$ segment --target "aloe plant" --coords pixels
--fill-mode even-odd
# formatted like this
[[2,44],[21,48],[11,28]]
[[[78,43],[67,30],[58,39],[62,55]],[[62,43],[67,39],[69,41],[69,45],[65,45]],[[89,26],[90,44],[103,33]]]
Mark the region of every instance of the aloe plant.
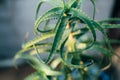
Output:
[[[95,5],[94,0],[90,0],[94,7],[93,18],[90,18],[87,14],[82,11],[82,5],[84,0],[67,0],[69,1],[61,0],[40,0],[36,11],[36,19],[34,27],[34,30],[35,34],[39,37],[37,37],[32,40],[27,42],[22,45],[22,49],[17,53],[15,57],[15,61],[20,58],[23,58],[29,60],[30,65],[36,70],[36,72],[27,77],[25,80],[76,80],[93,80],[97,79],[97,78],[101,72],[109,67],[111,63],[111,58],[114,54],[115,55],[110,43],[115,42],[120,42],[118,41],[109,40],[106,34],[106,29],[111,28],[120,28],[120,24],[109,24],[109,22],[114,21],[120,21],[120,19],[118,18],[111,19],[98,21],[94,20],[95,14]],[[47,11],[40,16],[38,16],[40,9],[43,3],[48,3],[53,6],[53,8]],[[99,58],[95,57],[97,54],[98,51],[100,55],[108,57],[107,58],[106,65],[101,66],[102,60],[99,60]],[[104,40],[102,41],[97,41],[96,36],[97,38],[96,32],[99,31],[103,34]],[[44,60],[43,60],[40,55],[41,54],[46,54],[44,53],[49,53],[48,59]],[[57,22],[50,22],[52,21],[56,20],[55,21]],[[44,23],[44,25],[40,24]],[[57,55],[57,57],[54,56]],[[97,69],[96,70],[96,71],[93,70]]]

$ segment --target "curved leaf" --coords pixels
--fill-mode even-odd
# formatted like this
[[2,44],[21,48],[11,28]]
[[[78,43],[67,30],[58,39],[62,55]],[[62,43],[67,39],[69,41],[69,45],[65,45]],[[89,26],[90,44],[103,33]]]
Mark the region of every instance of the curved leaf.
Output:
[[59,0],[40,0],[40,2],[38,2],[38,3],[36,11],[36,16],[35,14],[36,17],[35,18],[37,19],[38,14],[42,4],[44,3],[48,3],[54,6],[58,6],[61,7],[63,5],[61,1]]
[[100,24],[93,21],[93,23],[103,34],[104,40],[105,38],[105,43],[106,43],[108,48],[110,49],[113,54],[114,52],[114,51],[110,43],[110,41],[107,35],[104,31],[102,27],[101,28],[102,24],[101,26]]
[[61,75],[63,73],[56,71],[53,70],[40,59],[39,59],[34,56],[32,56],[23,54],[18,58],[22,58],[32,61],[30,63],[33,67],[34,68],[38,71],[42,72],[46,75],[50,76]]
[[86,49],[90,48],[94,43],[96,40],[96,34],[94,26],[89,18],[90,17],[88,17],[83,13],[82,12],[77,10],[78,9],[71,8],[68,14],[69,14],[73,16],[78,18],[83,21],[87,24],[89,28],[92,33],[94,40],[91,44],[92,45],[87,46]]
[[[17,59],[20,58],[21,55],[25,53],[30,53],[27,55],[33,55],[37,54],[36,49],[35,51],[33,46],[30,47],[21,49],[21,50],[17,52],[14,58],[14,64],[15,64]],[[37,44],[34,46],[38,49],[39,53],[49,52],[47,51],[50,49],[50,45],[52,44],[48,44],[46,43],[44,44],[40,43],[42,44]]]
[[59,18],[61,14],[63,11],[64,10],[60,7],[56,7],[52,9],[43,14],[43,15],[36,20],[34,27],[35,31],[33,32],[38,33],[38,29],[40,32],[42,30],[39,30],[38,28],[41,23],[41,22],[45,21],[56,18]]
[[[65,65],[69,67],[76,68],[78,68],[82,69],[92,64],[92,63],[87,64],[83,64],[81,65],[82,64],[78,65],[71,64],[71,60],[68,60],[68,61],[64,59],[64,56],[62,56],[66,53],[63,51],[64,47],[64,46],[66,42],[65,40],[64,42],[61,46],[60,51],[60,56],[63,63]],[[68,59],[73,59],[69,57]],[[66,52],[68,53],[67,50]],[[64,53],[64,54],[63,55],[63,53]]]
[[113,53],[109,50],[103,47],[104,46],[99,46],[95,45],[93,48],[96,50],[100,51],[101,52],[106,55],[109,55],[111,57]]
[[39,42],[52,37],[55,36],[55,33],[51,33],[42,35],[41,36],[34,39],[22,45],[22,48],[27,48]]
[[81,6],[82,0],[71,0],[69,3],[70,8],[74,8],[79,9]]
[[120,24],[102,24],[102,25],[104,29],[115,28],[120,28]]
[[93,20],[95,17],[96,9],[95,5],[96,6],[94,1],[96,0],[91,0],[91,1],[93,5],[93,10],[94,8],[93,13]]
[[60,45],[60,41],[66,28],[67,23],[69,18],[67,17],[63,17],[61,20],[61,22],[59,26],[56,34],[54,40],[52,48],[50,52],[50,54],[46,62],[48,63],[51,59],[53,56],[53,55],[56,51]]
[[43,0],[39,2],[37,7],[36,12],[35,18],[36,20],[39,12],[39,10],[41,6],[45,1]]
[[92,20],[91,22],[92,22],[96,29],[97,28],[104,36],[105,33],[103,28],[102,25],[101,25],[98,23]]
[[116,21],[120,21],[120,18],[110,18],[110,19],[98,21],[100,23],[112,22]]
[[50,80],[47,78],[48,77],[43,74],[45,73],[36,72],[34,73],[33,73],[25,78],[24,80]]

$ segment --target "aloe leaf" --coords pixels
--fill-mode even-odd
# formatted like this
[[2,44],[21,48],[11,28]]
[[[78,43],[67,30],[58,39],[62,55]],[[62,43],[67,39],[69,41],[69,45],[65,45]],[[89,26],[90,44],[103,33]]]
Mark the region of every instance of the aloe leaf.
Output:
[[63,5],[63,4],[62,0],[46,0],[46,2],[54,6],[55,8],[57,6],[62,7]]
[[44,63],[39,57],[39,59],[34,56],[23,54],[18,57],[17,58],[17,59],[22,58],[32,61],[30,62],[33,67],[34,68],[38,71],[42,72],[49,76],[61,75],[63,73],[56,71],[52,70],[49,66]]
[[109,50],[103,47],[104,46],[98,46],[96,45],[92,48],[97,50],[101,52],[103,53],[101,54],[109,55],[111,57],[113,53]]
[[64,14],[65,10],[64,9],[60,15],[60,17],[59,17],[54,29],[54,32],[57,32],[59,26],[62,20],[62,18]]
[[104,29],[115,28],[120,28],[120,24],[102,24],[102,25]]
[[76,28],[73,32],[76,39],[77,39],[88,32],[90,30],[86,27],[84,28]]
[[81,6],[81,4],[83,0],[72,0],[69,2],[69,6],[72,8],[74,8],[79,9]]
[[41,36],[34,39],[22,45],[22,48],[27,48],[39,42],[44,40],[55,36],[55,33],[51,33],[42,35]]
[[63,10],[61,7],[56,7],[52,9],[43,14],[42,16],[37,19],[34,26],[35,26],[34,29],[35,29],[35,33],[38,33],[38,28],[41,23],[41,22],[45,21],[56,18],[59,18]]
[[50,76],[61,75],[63,73],[56,71],[52,70],[49,66],[45,64],[42,60],[38,59],[35,57],[27,55],[25,56],[24,54],[23,58],[30,60],[33,64],[34,68],[38,71],[42,71],[43,72],[47,75]]
[[39,2],[37,7],[36,12],[35,19],[37,19],[38,14],[41,6],[45,1],[43,0]]
[[95,6],[96,6],[94,1],[96,0],[91,0],[91,1],[93,5],[93,10],[94,8],[93,13],[93,20],[95,17],[96,10]]
[[93,23],[95,26],[96,27],[103,33],[103,35],[105,42],[107,45],[107,46],[111,51],[111,53],[114,53],[114,51],[110,43],[110,41],[107,35],[104,31],[103,26],[98,23],[94,22]]
[[37,19],[38,14],[42,4],[44,3],[48,3],[54,6],[58,6],[61,7],[63,5],[61,1],[59,0],[40,0],[40,1],[37,6],[36,13],[36,17],[35,18]]
[[96,33],[94,27],[94,26],[89,18],[90,17],[88,17],[83,13],[82,12],[77,10],[73,8],[71,8],[69,12],[69,14],[73,15],[73,16],[78,18],[84,22],[88,25],[88,27],[92,33],[93,37],[93,41],[94,40],[91,44],[92,45],[87,46],[86,50],[87,49],[90,48],[94,43],[96,40]]
[[60,66],[58,65],[61,63],[61,59],[59,57],[55,59],[51,62],[50,66],[54,69]]
[[68,4],[69,4],[69,8],[70,7],[77,1],[73,0],[70,0]]
[[43,31],[38,29],[39,32],[43,33],[52,32],[53,31],[53,27],[51,27],[55,25],[50,25],[49,22],[50,24],[50,20],[49,19],[45,21],[45,26],[44,24],[43,28],[44,26]]
[[88,64],[86,64],[80,65],[82,64],[78,65],[75,65],[71,63],[71,61],[72,57],[68,56],[70,57],[66,60],[64,58],[64,54],[68,53],[66,50],[64,53],[63,48],[64,50],[64,46],[66,42],[65,40],[64,42],[61,46],[60,51],[60,55],[61,61],[62,61],[64,65],[67,65],[65,66],[72,68],[70,67],[74,68],[78,68],[82,69],[90,65],[92,63]]
[[48,63],[51,59],[53,56],[53,55],[56,51],[60,45],[60,41],[64,32],[69,18],[67,17],[63,17],[61,20],[61,22],[56,33],[53,44],[52,48],[50,52],[50,54],[46,62]]
[[71,31],[71,28],[67,29],[66,29],[63,34],[61,39],[60,44],[58,48],[60,49],[61,45],[68,37]]
[[[31,55],[43,54],[47,52],[50,52],[50,49],[51,49],[52,45],[51,43],[40,43],[40,44],[35,44],[34,46],[32,46],[33,49],[29,51],[29,53]],[[36,49],[37,49],[38,52],[36,52]],[[35,49],[35,48],[37,48]]]
[[101,25],[98,23],[92,20],[93,25],[104,35],[105,33],[103,28],[102,25]]
[[95,26],[96,27],[103,33],[103,36],[105,40],[105,42],[107,45],[107,46],[111,51],[111,53],[114,53],[114,51],[110,43],[110,41],[106,33],[105,34],[103,27],[102,29],[103,26],[98,23],[97,23],[93,21],[93,23]]
[[120,18],[110,18],[110,19],[98,21],[100,23],[112,22],[117,21],[115,22],[120,21]]
[[43,74],[45,73],[35,72],[25,78],[24,80],[50,80],[47,78],[48,77]]
[[[24,54],[28,53],[29,50],[29,54],[27,55],[35,55],[39,53],[35,52],[37,51],[33,49],[35,48],[31,46],[31,47],[21,49],[21,50],[17,52],[14,58],[14,64],[16,64],[16,60],[19,58],[20,58],[21,55]],[[35,44],[35,46],[38,50],[40,54],[45,52],[49,52],[47,51],[50,50],[51,44],[46,44],[48,43],[44,44],[40,43],[42,44]]]
[[116,40],[112,39],[111,38],[110,43],[116,43],[120,44],[120,40]]
[[82,69],[86,67],[88,66],[86,65],[75,65],[69,62],[70,61],[71,61],[69,57],[69,60],[65,60],[63,56],[63,55],[62,51],[60,54],[61,60],[65,66],[66,64],[67,67],[74,68],[78,68]]

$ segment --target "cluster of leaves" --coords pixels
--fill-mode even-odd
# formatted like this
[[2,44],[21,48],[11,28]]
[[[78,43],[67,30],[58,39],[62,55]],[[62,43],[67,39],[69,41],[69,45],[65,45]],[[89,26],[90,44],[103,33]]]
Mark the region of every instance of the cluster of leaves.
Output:
[[[111,19],[107,20],[97,21],[94,20],[95,12],[95,5],[94,0],[90,0],[93,5],[94,9],[93,18],[88,17],[82,10],[82,5],[84,0],[67,0],[69,1],[61,0],[40,0],[36,12],[36,19],[34,27],[35,32],[38,36],[38,37],[24,44],[23,45],[21,50],[16,54],[15,59],[15,60],[21,58],[27,59],[31,65],[36,71],[36,72],[26,78],[25,80],[59,80],[61,75],[66,80],[73,80],[71,79],[80,80],[86,80],[86,78],[90,78],[91,74],[90,70],[89,72],[89,67],[96,64],[100,63],[102,62],[95,57],[96,53],[92,55],[90,55],[90,51],[96,50],[97,52],[101,52],[101,54],[107,56],[107,67],[100,69],[103,70],[108,67],[112,56],[114,52],[113,51],[110,45],[110,40],[108,39],[106,34],[104,30],[110,28],[120,28],[120,24],[109,24],[110,21],[119,21],[120,19]],[[53,8],[47,11],[39,17],[38,16],[39,11],[43,3],[47,3],[52,4]],[[96,31],[98,31],[102,33],[104,38],[104,41],[100,42],[96,40],[97,34],[96,36]],[[49,53],[49,55],[46,61],[41,58],[40,54],[44,54],[42,53]],[[77,71],[81,75],[76,75],[72,76],[74,71]],[[58,54],[57,58],[54,58],[54,55]],[[54,20],[57,22],[50,22]],[[102,44],[106,44],[106,49],[104,45]],[[40,24],[44,23],[44,25]]]

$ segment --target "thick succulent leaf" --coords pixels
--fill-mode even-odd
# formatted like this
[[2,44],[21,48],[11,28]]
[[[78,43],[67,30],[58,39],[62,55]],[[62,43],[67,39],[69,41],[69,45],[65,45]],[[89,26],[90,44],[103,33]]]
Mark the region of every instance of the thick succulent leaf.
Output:
[[116,43],[120,44],[120,40],[110,39],[110,43]]
[[61,64],[61,59],[59,57],[55,59],[50,63],[50,65],[53,69],[57,69],[55,68],[59,67],[60,62]]
[[66,28],[67,23],[69,18],[67,17],[63,17],[61,20],[61,22],[59,26],[56,34],[54,40],[52,48],[50,52],[50,54],[46,62],[48,63],[51,59],[53,56],[53,55],[59,47],[60,45],[60,41],[64,32]]
[[94,21],[92,21],[96,28],[103,33],[103,35],[106,45],[111,51],[111,53],[114,53],[114,51],[110,43],[110,41],[106,33],[104,32],[103,25],[101,25],[98,23]]
[[38,15],[38,14],[42,4],[44,3],[48,3],[54,6],[59,6],[59,7],[63,5],[61,1],[59,0],[40,0],[40,1],[37,6],[36,13],[36,20]]
[[88,66],[86,65],[75,65],[71,63],[70,62],[72,58],[70,59],[69,57],[68,60],[65,60],[63,56],[63,53],[60,53],[61,60],[63,63],[65,65],[71,68],[78,68],[82,69]]
[[65,41],[62,45],[60,51],[60,55],[61,61],[62,61],[64,65],[67,65],[65,66],[72,68],[70,67],[74,68],[78,68],[82,69],[90,65],[92,63],[88,64],[84,64],[82,66],[81,64],[79,65],[75,65],[71,63],[72,57],[73,56],[69,56],[68,59],[64,59],[64,54],[69,53],[65,51],[66,52],[63,51],[65,43],[67,42]]
[[37,30],[42,33],[52,32],[54,28],[54,25],[50,24],[50,20],[48,20],[50,19],[46,20],[44,25],[43,26],[43,31],[39,29]]
[[60,75],[63,73],[56,71],[53,70],[47,65],[39,58],[39,59],[34,56],[22,54],[22,56],[21,54],[18,58],[17,56],[17,59],[22,58],[32,61],[30,62],[33,67],[34,68],[38,71],[45,73],[45,75],[51,76]]
[[84,28],[76,28],[73,32],[75,38],[78,39],[83,35],[85,35],[88,31],[89,33],[89,29],[86,27]]
[[103,47],[104,46],[96,45],[92,47],[94,48],[93,49],[97,50],[101,52],[103,53],[101,54],[108,55],[111,57],[113,53],[109,50],[108,49]]
[[[14,62],[15,66],[16,64],[17,59],[22,58],[23,54],[24,56],[25,54],[30,55],[32,55],[34,53],[30,54],[31,53],[28,54],[27,53],[29,52],[28,51],[32,52],[31,51],[36,49],[33,47],[28,47],[30,48],[25,48],[17,52],[14,58]],[[40,48],[41,50],[39,53],[43,52],[42,51],[42,49],[39,45],[38,47],[35,48]],[[37,52],[38,51],[36,51],[36,52]]]
[[42,35],[41,36],[34,39],[22,45],[22,48],[27,48],[34,45],[39,42],[44,40],[55,36],[55,33],[50,33],[48,34],[49,33]]
[[33,73],[25,78],[24,80],[49,80],[46,75],[43,74],[45,73],[40,72],[36,72],[34,73]]
[[57,6],[62,7],[63,5],[63,4],[62,0],[46,0],[46,2],[54,6]]
[[[40,10],[41,6],[43,3],[48,3],[54,5],[54,6],[58,6],[62,4],[62,2],[58,0],[40,0],[40,2],[38,3],[38,5],[37,5],[37,9],[36,9],[36,20],[40,9]],[[59,4],[56,4],[56,3],[59,3]],[[60,3],[61,3],[61,4]]]
[[70,7],[77,1],[73,0],[70,0],[68,4],[69,4],[69,8]]
[[68,14],[72,14],[71,15],[78,18],[84,22],[88,25],[88,27],[92,33],[94,40],[93,38],[94,41],[90,44],[92,45],[89,45],[85,48],[87,49],[91,47],[94,43],[96,40],[96,34],[94,26],[91,21],[89,17],[85,15],[82,11],[78,11],[77,9],[71,8]]
[[35,19],[37,19],[38,14],[42,4],[46,1],[42,0],[38,3],[38,5],[36,11]]
[[68,37],[71,31],[71,28],[67,29],[66,28],[62,36],[59,47],[57,48],[60,49],[61,45]]
[[104,31],[103,26],[98,23],[97,23],[94,21],[92,21],[96,28],[102,32],[103,34],[103,35],[105,42],[106,43],[108,48],[110,49],[113,54],[114,52],[114,51],[110,43],[110,41],[107,35]]
[[[45,43],[47,44],[41,44],[43,43],[39,44],[36,44],[35,46],[37,49],[39,53],[37,53],[37,52],[33,46],[26,48],[24,48],[17,52],[15,56],[13,62],[14,60],[14,65],[16,66],[17,59],[21,57],[19,56],[23,56],[22,55],[27,53],[28,55],[35,55],[47,52],[49,52],[51,47],[51,44]],[[29,53],[30,54],[28,54],[28,53]]]
[[48,11],[41,16],[37,19],[34,26],[35,26],[34,29],[35,29],[35,33],[38,33],[39,28],[38,30],[38,28],[41,23],[41,22],[45,21],[56,18],[59,18],[61,14],[63,11],[64,10],[60,7],[56,7]]
[[95,5],[96,6],[94,1],[96,0],[91,0],[91,1],[93,5],[93,10],[94,8],[93,13],[93,20],[95,17],[96,9]]
[[54,32],[58,32],[57,31],[62,20],[62,18],[64,14],[65,10],[64,9],[60,15],[60,17],[59,17],[54,29]]
[[[36,44],[30,48],[34,48],[31,50],[29,50],[29,54],[32,55],[43,54],[47,52],[50,52],[52,45],[52,43],[39,43],[41,44]],[[36,48],[38,52],[36,52],[35,48]]]
[[102,25],[104,29],[115,28],[120,28],[120,24],[102,24]]
[[110,18],[110,19],[98,21],[100,23],[112,22],[115,22],[120,21],[120,18]]
[[69,6],[72,8],[74,8],[79,9],[81,6],[81,4],[83,0],[72,0],[69,2]]
[[96,28],[104,35],[105,33],[103,28],[102,25],[101,25],[98,23],[92,20],[91,21],[95,27]]

